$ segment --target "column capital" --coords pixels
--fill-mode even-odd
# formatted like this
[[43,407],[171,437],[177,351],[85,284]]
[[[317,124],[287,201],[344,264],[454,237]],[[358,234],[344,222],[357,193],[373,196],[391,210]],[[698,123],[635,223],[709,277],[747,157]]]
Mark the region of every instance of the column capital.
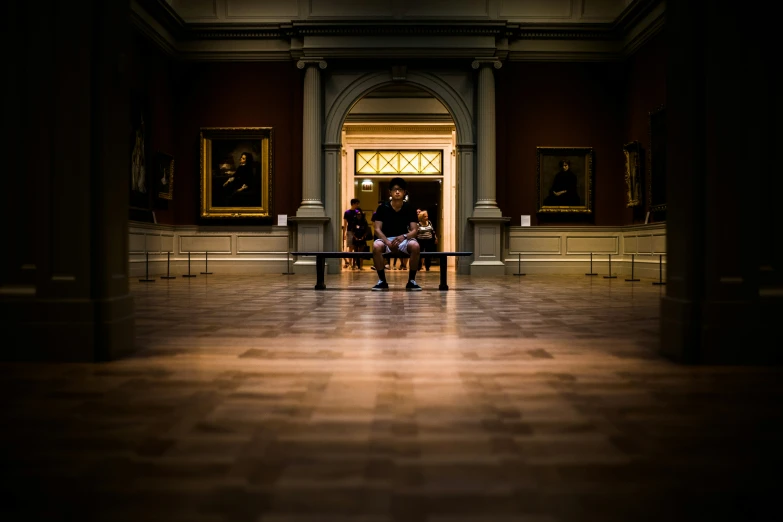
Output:
[[327,62],[322,58],[311,57],[307,58],[303,58],[297,61],[296,68],[303,69],[309,65],[317,65],[321,69],[325,69],[327,66]]
[[475,58],[471,65],[473,69],[479,69],[483,65],[492,65],[496,69],[500,69],[502,66],[502,62],[498,58],[494,57],[490,57],[488,58]]

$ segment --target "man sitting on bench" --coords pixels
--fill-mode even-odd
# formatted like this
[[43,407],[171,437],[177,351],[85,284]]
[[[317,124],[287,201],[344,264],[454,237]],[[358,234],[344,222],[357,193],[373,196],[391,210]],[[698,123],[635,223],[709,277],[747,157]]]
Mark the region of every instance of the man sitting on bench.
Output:
[[401,253],[410,255],[409,270],[409,280],[406,286],[407,291],[419,291],[423,289],[415,282],[415,275],[418,267],[420,248],[416,238],[418,227],[418,218],[416,214],[416,209],[404,201],[407,190],[407,185],[404,179],[395,176],[390,182],[390,192],[391,200],[380,205],[376,211],[374,224],[376,239],[373,244],[373,255],[374,265],[379,278],[378,282],[371,290],[380,291],[389,289],[384,270],[385,264],[383,253],[389,253],[396,254]]

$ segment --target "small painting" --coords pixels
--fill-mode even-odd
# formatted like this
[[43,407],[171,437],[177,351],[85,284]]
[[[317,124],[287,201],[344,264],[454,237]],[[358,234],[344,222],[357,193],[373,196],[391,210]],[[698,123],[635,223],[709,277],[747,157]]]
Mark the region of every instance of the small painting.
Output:
[[155,181],[157,188],[157,194],[160,199],[173,200],[174,166],[174,160],[173,156],[159,151],[156,158],[156,168]]

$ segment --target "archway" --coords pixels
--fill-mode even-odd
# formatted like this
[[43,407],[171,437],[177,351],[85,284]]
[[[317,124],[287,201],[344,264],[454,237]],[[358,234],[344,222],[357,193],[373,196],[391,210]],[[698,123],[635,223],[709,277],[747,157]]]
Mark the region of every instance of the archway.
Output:
[[[324,154],[324,199],[325,213],[330,219],[324,239],[329,248],[339,250],[341,246],[341,208],[342,128],[347,116],[354,105],[370,92],[381,87],[400,82],[422,89],[430,93],[444,105],[451,116],[456,130],[456,182],[457,188],[455,242],[458,249],[472,249],[472,238],[466,222],[472,212],[474,199],[474,178],[475,144],[473,114],[471,109],[473,96],[473,82],[469,72],[454,71],[435,73],[408,70],[404,80],[393,79],[390,70],[365,73],[335,71],[327,78],[325,88],[326,98],[325,102],[326,112],[323,144]],[[338,266],[336,262],[328,268],[331,273],[337,271]],[[460,267],[460,272],[467,273],[467,262],[464,268]]]

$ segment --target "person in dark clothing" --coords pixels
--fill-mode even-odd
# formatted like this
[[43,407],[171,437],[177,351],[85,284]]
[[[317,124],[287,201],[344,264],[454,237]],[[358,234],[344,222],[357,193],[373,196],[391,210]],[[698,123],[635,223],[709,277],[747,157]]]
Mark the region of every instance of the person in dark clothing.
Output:
[[577,206],[581,205],[581,199],[578,193],[576,176],[570,169],[570,162],[562,159],[559,163],[560,170],[556,174],[548,194],[543,203],[547,206]]
[[407,191],[407,184],[404,179],[397,177],[390,181],[390,190],[391,200],[380,205],[376,211],[374,224],[376,239],[373,245],[373,258],[375,267],[380,281],[371,289],[377,291],[388,289],[384,268],[383,253],[402,253],[410,255],[409,272],[409,280],[406,286],[406,290],[413,291],[420,291],[421,287],[415,282],[415,275],[418,268],[420,248],[416,238],[418,227],[418,218],[416,214],[416,209],[404,201]]
[[256,182],[253,170],[253,159],[252,154],[248,152],[243,152],[240,157],[240,164],[234,173],[223,185],[225,199],[227,206],[241,207],[244,206],[260,206],[260,201],[258,198]]

